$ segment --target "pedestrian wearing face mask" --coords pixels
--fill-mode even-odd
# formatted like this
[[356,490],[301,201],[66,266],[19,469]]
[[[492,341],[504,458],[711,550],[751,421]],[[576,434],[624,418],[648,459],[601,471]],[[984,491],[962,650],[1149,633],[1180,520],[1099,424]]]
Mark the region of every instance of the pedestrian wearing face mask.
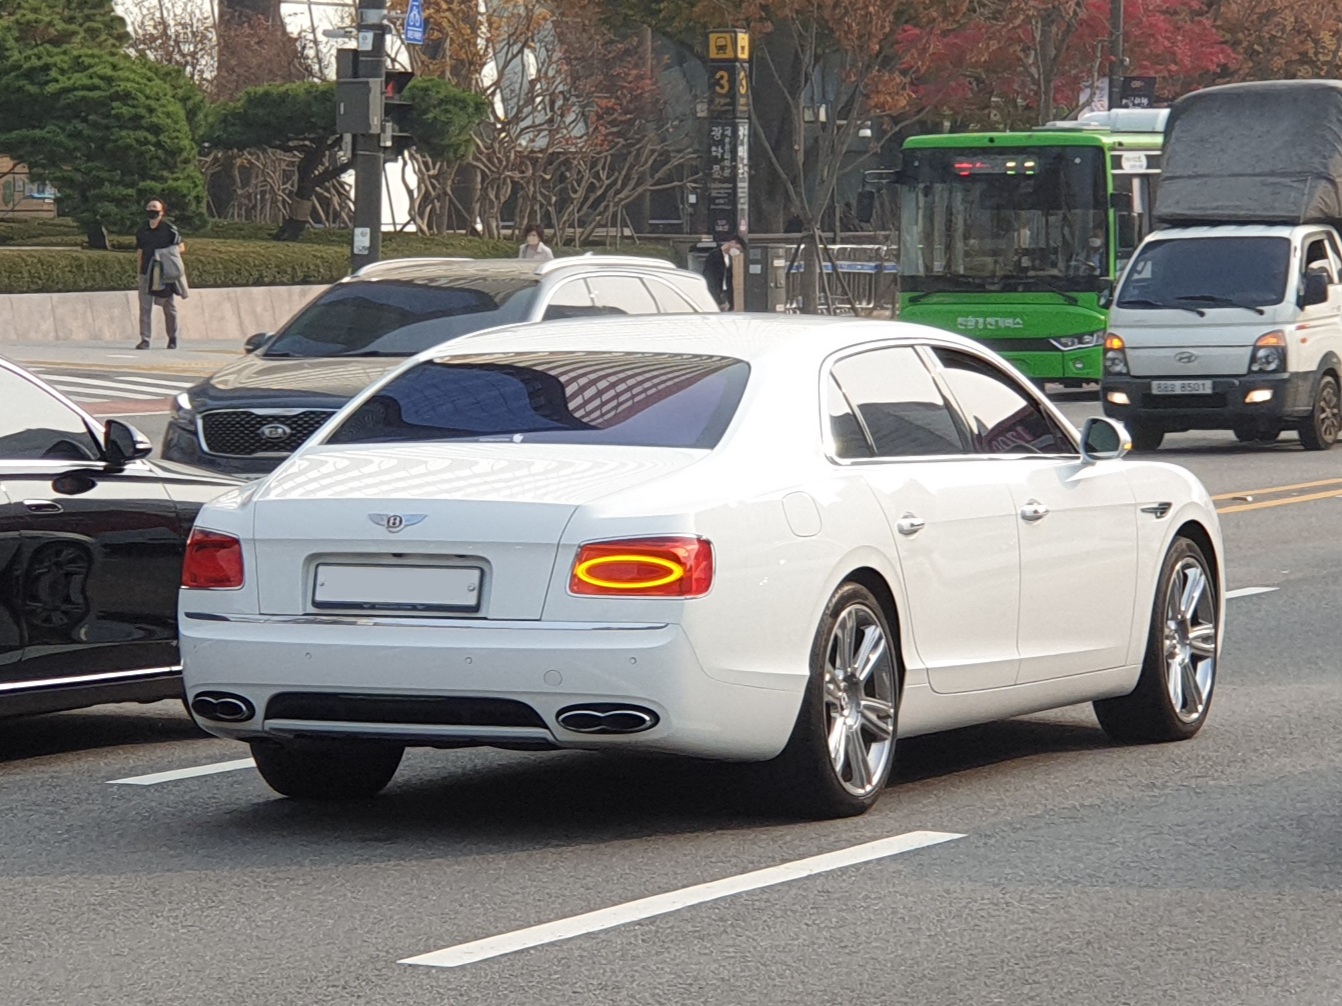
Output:
[[544,231],[538,224],[532,224],[527,227],[524,232],[525,243],[520,246],[518,258],[524,260],[535,260],[548,261],[554,258],[553,252],[544,242]]
[[153,321],[153,309],[156,304],[162,308],[167,332],[167,349],[177,348],[179,328],[176,284],[162,281],[162,257],[158,254],[168,249],[177,249],[176,263],[180,267],[180,252],[186,250],[178,230],[166,220],[166,206],[163,200],[155,198],[146,203],[146,223],[137,231],[136,242],[139,276],[139,342],[135,349],[144,350],[150,349]]

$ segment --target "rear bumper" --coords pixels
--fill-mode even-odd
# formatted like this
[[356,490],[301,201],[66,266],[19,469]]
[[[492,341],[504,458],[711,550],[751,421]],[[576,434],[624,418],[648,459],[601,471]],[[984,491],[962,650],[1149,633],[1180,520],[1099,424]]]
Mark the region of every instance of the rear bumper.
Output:
[[[433,620],[200,615],[185,611],[181,620],[181,646],[188,699],[203,691],[243,696],[257,712],[249,721],[227,724],[197,719],[201,727],[217,735],[242,740],[314,737],[378,739],[411,745],[447,747],[473,745],[606,749],[623,748],[727,760],[758,761],[775,757],[788,742],[800,705],[806,678],[785,689],[729,683],[708,674],[683,629],[675,625],[603,625],[543,622],[467,623]],[[507,699],[527,705],[545,726],[486,722],[425,724],[295,719],[290,711],[272,718],[267,708],[275,695],[298,692],[369,698]],[[653,710],[659,722],[646,732],[595,736],[564,729],[556,717],[566,707],[588,703],[627,704]]]
[[[1309,373],[1210,378],[1213,393],[1193,395],[1158,395],[1151,392],[1153,381],[1173,378],[1105,377],[1101,383],[1101,399],[1105,415],[1123,422],[1140,422],[1170,431],[1209,429],[1229,429],[1241,423],[1276,424],[1288,425],[1310,414],[1315,374]],[[1271,398],[1265,402],[1247,403],[1246,398],[1252,391],[1271,391]],[[1118,404],[1111,399],[1116,394],[1127,395],[1128,404]]]

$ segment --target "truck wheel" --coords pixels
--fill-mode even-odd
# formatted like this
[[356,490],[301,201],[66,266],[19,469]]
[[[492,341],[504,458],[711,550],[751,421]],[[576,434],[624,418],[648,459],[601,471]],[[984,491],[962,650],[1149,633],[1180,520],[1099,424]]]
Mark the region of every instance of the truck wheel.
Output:
[[1162,428],[1147,423],[1133,422],[1126,426],[1132,442],[1132,450],[1136,452],[1149,452],[1158,450],[1162,443],[1165,432]]
[[1311,414],[1300,427],[1299,436],[1304,449],[1312,451],[1329,450],[1337,440],[1342,426],[1342,400],[1337,379],[1331,374],[1326,374],[1321,378],[1316,394]]

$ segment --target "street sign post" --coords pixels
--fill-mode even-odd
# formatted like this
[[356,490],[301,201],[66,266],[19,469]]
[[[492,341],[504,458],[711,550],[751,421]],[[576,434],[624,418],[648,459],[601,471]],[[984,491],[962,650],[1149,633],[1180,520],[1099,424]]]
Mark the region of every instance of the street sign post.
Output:
[[748,232],[750,108],[750,37],[744,30],[728,29],[708,32],[709,116],[707,190],[708,224],[714,240],[720,243],[733,235],[744,235]]
[[1153,76],[1125,76],[1122,80],[1118,106],[1122,108],[1150,108],[1156,104],[1156,93],[1157,78]]
[[425,41],[425,24],[422,0],[410,0],[405,20],[403,37],[406,44],[423,45]]

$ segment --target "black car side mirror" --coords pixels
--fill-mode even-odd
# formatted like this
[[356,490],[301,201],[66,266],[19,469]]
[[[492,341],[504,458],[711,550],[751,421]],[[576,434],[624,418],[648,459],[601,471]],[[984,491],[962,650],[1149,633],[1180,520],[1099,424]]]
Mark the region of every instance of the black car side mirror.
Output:
[[1302,287],[1300,301],[1300,306],[1305,307],[1327,303],[1329,293],[1329,277],[1324,273],[1317,270],[1306,273]]
[[112,469],[124,468],[128,462],[149,456],[152,452],[152,443],[142,434],[127,424],[115,419],[110,419],[105,423],[103,451],[104,459]]
[[263,348],[270,340],[273,337],[273,333],[265,332],[254,334],[244,341],[244,351],[248,354],[252,354]]

